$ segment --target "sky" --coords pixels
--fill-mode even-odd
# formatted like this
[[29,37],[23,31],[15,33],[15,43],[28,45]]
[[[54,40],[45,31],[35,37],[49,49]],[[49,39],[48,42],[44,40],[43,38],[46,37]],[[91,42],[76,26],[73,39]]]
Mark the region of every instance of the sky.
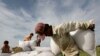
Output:
[[[36,24],[36,23],[41,22],[49,23],[50,24],[54,25],[62,23],[67,21],[78,20],[87,20],[94,19],[95,21],[96,26],[95,30],[96,44],[99,45],[100,43],[100,36],[100,32],[99,28],[100,28],[99,24],[100,20],[99,17],[100,19],[100,0],[0,0],[0,46],[2,46],[4,40],[9,40],[11,46],[17,46],[19,40],[23,40],[23,37],[27,35],[32,32],[34,33],[34,28]],[[42,42],[42,46],[49,46],[50,39],[49,37],[47,38]],[[34,39],[37,37],[35,36],[32,38]]]

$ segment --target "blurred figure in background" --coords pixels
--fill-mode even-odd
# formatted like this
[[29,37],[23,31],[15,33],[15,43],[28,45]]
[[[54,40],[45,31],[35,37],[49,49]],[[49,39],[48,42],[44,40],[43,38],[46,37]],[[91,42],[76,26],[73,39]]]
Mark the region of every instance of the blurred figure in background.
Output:
[[[30,33],[30,35],[25,37],[24,40],[25,41],[30,41],[34,35],[33,33]],[[36,46],[40,46],[41,40],[44,40],[42,39],[39,37],[38,38],[39,35],[37,35],[36,40]]]
[[9,43],[10,42],[6,40],[5,39],[4,44],[2,48],[2,53],[11,53]]
[[33,33],[30,33],[30,35],[25,37],[24,40],[25,41],[30,41],[34,35]]
[[37,41],[36,39],[37,46],[40,46],[41,40],[40,36],[39,38],[38,36],[40,35],[37,35]]
[[28,41],[32,41],[31,40],[34,35],[33,33],[30,33],[30,35],[26,36],[24,39],[25,42],[27,47],[31,50],[32,50],[31,45],[30,47],[30,42]]

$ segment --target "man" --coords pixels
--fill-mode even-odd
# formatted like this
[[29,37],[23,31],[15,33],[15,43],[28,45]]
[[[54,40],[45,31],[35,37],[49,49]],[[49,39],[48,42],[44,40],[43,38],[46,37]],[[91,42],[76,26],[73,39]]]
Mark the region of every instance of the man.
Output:
[[32,33],[30,33],[30,35],[25,37],[24,40],[25,41],[30,41],[34,34]]
[[65,23],[55,26],[50,25],[48,24],[40,23],[39,22],[35,28],[35,32],[40,36],[37,36],[42,38],[40,39],[44,39],[46,35],[47,36],[52,36],[52,37],[55,42],[59,47],[61,51],[63,54],[63,55],[68,56],[78,56],[79,51],[77,46],[70,34],[69,35],[70,32],[78,29],[87,30],[87,29],[94,30],[94,24],[88,21],[89,22],[69,22]]
[[11,53],[9,43],[9,41],[5,40],[4,42],[4,46],[2,48],[2,53]]
[[[24,40],[24,41],[31,41],[32,38],[34,34],[32,33],[30,33],[30,35],[25,37]],[[29,42],[28,42],[27,47],[30,48],[31,51],[32,49],[30,45]]]
[[40,36],[39,38],[37,34],[37,41],[36,39],[37,46],[40,46],[41,40]]
[[[30,41],[34,35],[33,33],[29,33],[31,34],[27,36],[24,38],[24,41]],[[37,34],[37,36],[36,39],[37,37],[36,42],[36,46],[40,46],[41,41],[40,36],[39,38]]]

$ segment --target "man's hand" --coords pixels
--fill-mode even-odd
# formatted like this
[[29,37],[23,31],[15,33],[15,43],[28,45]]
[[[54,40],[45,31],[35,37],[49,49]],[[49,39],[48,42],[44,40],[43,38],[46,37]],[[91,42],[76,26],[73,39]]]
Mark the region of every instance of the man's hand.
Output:
[[95,27],[95,24],[91,24],[88,28],[89,29],[93,31],[94,31]]
[[95,26],[94,19],[89,20],[89,23],[91,23],[89,27],[87,28],[92,30],[93,32],[95,28]]

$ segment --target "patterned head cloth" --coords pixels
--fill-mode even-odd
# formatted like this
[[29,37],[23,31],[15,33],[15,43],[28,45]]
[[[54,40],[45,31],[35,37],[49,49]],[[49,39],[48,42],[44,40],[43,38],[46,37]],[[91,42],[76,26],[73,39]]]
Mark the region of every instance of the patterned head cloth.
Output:
[[37,36],[40,37],[43,41],[45,37],[44,31],[45,25],[44,23],[38,23],[35,28],[35,32],[39,35]]

